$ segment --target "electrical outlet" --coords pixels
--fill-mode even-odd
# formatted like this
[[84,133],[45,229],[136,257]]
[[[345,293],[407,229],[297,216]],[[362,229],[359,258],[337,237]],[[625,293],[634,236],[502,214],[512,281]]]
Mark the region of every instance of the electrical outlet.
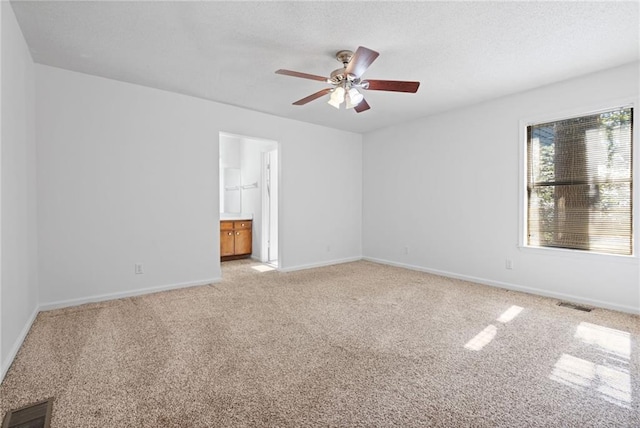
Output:
[[141,263],[134,265],[134,270],[135,274],[142,274],[144,273],[143,266]]
[[513,268],[513,261],[510,259],[506,259],[505,262],[505,268],[509,270],[512,270]]
[[326,251],[329,252],[331,251],[331,246],[329,245],[326,246]]
[[407,246],[403,247],[402,252],[403,255],[408,255],[409,253],[409,248],[410,247]]

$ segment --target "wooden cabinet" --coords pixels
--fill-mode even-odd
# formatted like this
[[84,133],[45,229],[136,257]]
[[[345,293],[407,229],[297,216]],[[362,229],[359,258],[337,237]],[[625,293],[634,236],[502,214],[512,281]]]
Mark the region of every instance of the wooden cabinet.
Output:
[[220,222],[220,250],[221,260],[228,260],[250,256],[252,252],[252,220],[226,220]]

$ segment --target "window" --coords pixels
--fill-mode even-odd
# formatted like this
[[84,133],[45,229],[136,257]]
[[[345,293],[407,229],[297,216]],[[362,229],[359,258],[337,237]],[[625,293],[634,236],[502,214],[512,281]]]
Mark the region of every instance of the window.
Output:
[[593,252],[628,255],[632,254],[632,108],[621,108],[600,113],[527,126],[527,245],[537,247],[550,247],[581,250]]

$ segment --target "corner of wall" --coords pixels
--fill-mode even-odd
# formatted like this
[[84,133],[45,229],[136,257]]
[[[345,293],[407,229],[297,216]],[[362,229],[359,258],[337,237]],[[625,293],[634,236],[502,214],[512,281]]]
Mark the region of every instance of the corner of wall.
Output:
[[[3,126],[2,113],[3,98],[2,83],[2,71],[3,63],[2,54],[3,50],[1,49],[3,41],[2,27],[4,2],[0,3],[0,272],[2,271],[2,206],[2,155],[1,157],[3,140],[2,137],[2,130]],[[3,300],[2,296],[3,292],[2,283],[2,277],[0,273],[0,381],[1,383],[4,378],[5,371],[4,364],[1,359],[4,354],[2,342],[2,310]]]
[[0,366],[0,383],[3,381],[17,355],[29,332],[37,316],[40,311],[40,307],[36,307],[23,327],[18,337],[2,362]]
[[2,0],[0,7],[0,43],[2,47],[0,57],[0,145],[2,156],[0,160],[0,335],[0,380],[4,378],[28,333],[39,311],[38,300],[37,249],[37,215],[35,111],[35,66],[28,47],[10,3]]

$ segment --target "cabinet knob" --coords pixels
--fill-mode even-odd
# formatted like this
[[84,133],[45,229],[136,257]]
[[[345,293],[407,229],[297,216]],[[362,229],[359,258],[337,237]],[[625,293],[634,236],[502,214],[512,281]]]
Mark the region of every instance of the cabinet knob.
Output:
[[240,232],[236,232],[236,235],[240,235]]
[[230,232],[227,234],[230,236],[233,234]]

